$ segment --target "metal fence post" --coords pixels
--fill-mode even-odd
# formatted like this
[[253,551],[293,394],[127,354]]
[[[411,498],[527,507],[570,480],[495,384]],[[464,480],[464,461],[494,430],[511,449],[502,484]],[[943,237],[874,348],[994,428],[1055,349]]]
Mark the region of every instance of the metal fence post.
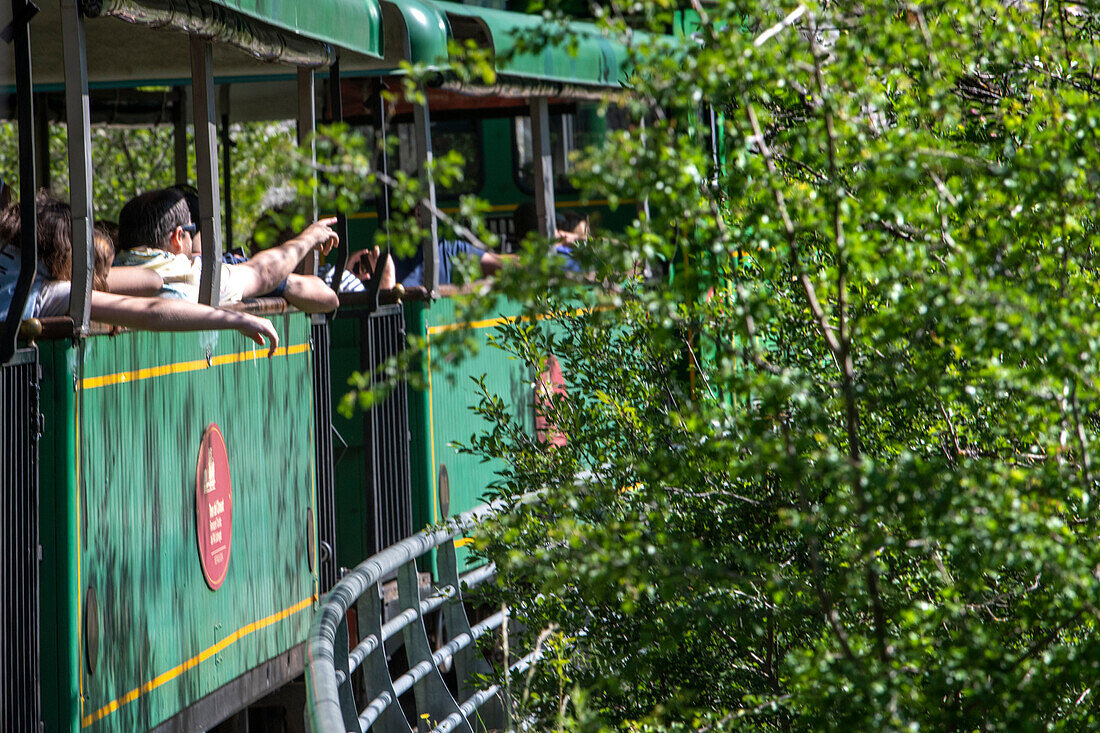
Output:
[[[459,721],[455,729],[461,733],[473,733],[472,729],[446,685],[436,666],[421,616],[417,622],[408,624],[403,631],[407,658],[411,670],[418,665],[426,664],[431,668],[414,686],[417,710],[420,717],[417,722],[419,731],[429,731],[450,715],[458,715]],[[415,562],[409,562],[402,565],[398,573],[399,600],[403,610],[414,609],[419,611],[421,599]]]
[[392,701],[381,713],[370,729],[376,733],[409,733],[410,727],[399,706],[388,668],[382,634],[382,620],[384,607],[379,586],[375,584],[364,592],[357,607],[359,611],[359,627],[364,639],[374,635],[379,648],[364,660],[364,681],[368,689],[389,696]]
[[334,653],[333,662],[337,673],[343,673],[343,682],[338,685],[338,694],[340,705],[344,720],[345,730],[361,733],[361,728],[355,712],[356,708],[350,677],[348,659],[349,637],[346,616],[337,627],[334,643]]
[[[454,596],[443,605],[442,612],[447,634],[451,638],[464,633],[474,635],[462,601],[461,584],[457,570],[457,559],[453,539],[440,544],[437,550],[437,566],[441,585],[451,585],[455,590]],[[454,658],[458,697],[460,701],[468,700],[483,685],[474,680],[474,676],[493,678],[493,670],[475,643],[461,649],[455,653]],[[477,728],[481,731],[498,730],[503,729],[503,714],[502,701],[499,694],[478,710]]]

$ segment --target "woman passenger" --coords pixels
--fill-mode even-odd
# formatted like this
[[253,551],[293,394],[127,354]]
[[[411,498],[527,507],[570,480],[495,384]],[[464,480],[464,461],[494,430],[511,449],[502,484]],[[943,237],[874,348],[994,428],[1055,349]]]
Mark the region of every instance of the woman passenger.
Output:
[[[93,321],[132,328],[161,331],[180,331],[234,329],[262,345],[269,344],[269,356],[273,354],[278,342],[278,334],[268,320],[251,315],[178,300],[133,296],[107,292],[113,249],[108,238],[100,235],[95,241],[95,265],[89,315]],[[69,306],[70,284],[69,279],[72,267],[72,240],[70,205],[42,191],[36,198],[37,240],[39,259],[34,283],[24,318],[66,315]],[[0,215],[0,241],[7,256],[18,251],[10,244],[18,241],[21,230],[18,203],[11,203]],[[11,303],[11,293],[5,293],[6,297],[0,305],[4,317]]]

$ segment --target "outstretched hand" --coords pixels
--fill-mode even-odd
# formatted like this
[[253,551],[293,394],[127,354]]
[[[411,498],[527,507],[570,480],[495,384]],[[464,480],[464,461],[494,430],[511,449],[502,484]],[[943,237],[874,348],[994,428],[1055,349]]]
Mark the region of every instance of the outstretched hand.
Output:
[[241,314],[245,320],[236,328],[239,332],[262,346],[266,343],[268,347],[268,358],[273,357],[278,346],[279,340],[278,334],[272,323],[266,319],[248,314]]
[[313,245],[322,255],[326,255],[335,247],[339,245],[339,237],[335,231],[331,228],[337,221],[337,217],[330,217],[319,220],[312,224],[303,231],[303,236],[307,237],[312,241]]

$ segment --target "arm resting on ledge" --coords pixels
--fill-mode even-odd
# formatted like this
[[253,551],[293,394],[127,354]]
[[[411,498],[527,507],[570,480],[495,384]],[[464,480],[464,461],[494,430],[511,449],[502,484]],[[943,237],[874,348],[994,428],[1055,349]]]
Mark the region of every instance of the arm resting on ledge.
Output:
[[288,303],[304,313],[326,313],[335,310],[339,305],[339,296],[319,277],[291,274],[287,276],[283,296]]
[[261,345],[268,345],[268,356],[272,357],[278,345],[278,334],[270,321],[246,313],[212,308],[208,306],[175,299],[136,297],[93,291],[91,301],[91,320],[130,328],[160,331],[235,330]]

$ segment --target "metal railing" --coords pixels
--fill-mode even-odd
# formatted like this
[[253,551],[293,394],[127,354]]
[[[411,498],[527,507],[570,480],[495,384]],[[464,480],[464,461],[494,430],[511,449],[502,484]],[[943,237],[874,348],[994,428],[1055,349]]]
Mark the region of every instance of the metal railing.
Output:
[[32,348],[16,351],[11,362],[0,367],[0,499],[0,585],[3,589],[3,601],[0,612],[0,655],[5,668],[0,680],[0,731],[38,731],[41,726],[39,630],[40,539],[39,534],[39,445],[42,423],[39,411],[40,374],[37,350]]
[[[494,683],[476,689],[473,682],[491,677],[492,669],[474,642],[499,628],[507,621],[504,609],[471,626],[462,602],[462,589],[475,587],[496,575],[493,565],[482,566],[459,576],[453,539],[501,506],[487,504],[449,521],[443,529],[425,530],[377,553],[346,574],[326,597],[313,622],[307,645],[306,676],[306,727],[314,733],[381,731],[407,733],[414,728],[435,733],[501,729],[505,710],[501,689]],[[392,679],[386,656],[386,642],[396,638],[401,632],[409,670]],[[422,597],[416,559],[437,548],[437,580]],[[396,571],[399,612],[386,622],[380,581]],[[423,617],[437,610],[441,613],[443,633],[435,650],[430,646]],[[347,613],[355,606],[360,640],[350,649]],[[415,715],[407,718],[398,699],[411,689],[415,697]],[[537,659],[537,651],[510,665],[510,673],[522,673]],[[455,694],[447,686],[439,667],[454,665]],[[357,701],[351,678],[362,667],[362,700]]]

